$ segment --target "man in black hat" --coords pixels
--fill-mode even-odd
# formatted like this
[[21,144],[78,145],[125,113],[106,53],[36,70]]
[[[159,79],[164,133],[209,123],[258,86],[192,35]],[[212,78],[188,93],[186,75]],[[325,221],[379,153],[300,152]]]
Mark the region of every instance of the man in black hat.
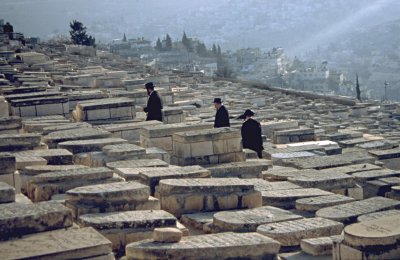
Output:
[[225,127],[230,127],[229,116],[229,114],[227,110],[223,104],[221,98],[215,98],[213,103],[217,111],[215,116],[214,127],[214,128]]
[[255,114],[251,110],[247,109],[244,114],[239,117],[239,119],[244,119],[245,121],[242,126],[241,128],[241,132],[243,148],[247,148],[252,150],[256,152],[259,158],[262,158],[263,142],[261,134],[261,127],[260,123],[251,117]]
[[162,101],[157,91],[154,90],[154,86],[152,82],[149,82],[145,84],[145,86],[146,90],[149,97],[147,103],[147,107],[144,108],[144,112],[148,113],[147,114],[146,121],[154,120],[163,121],[162,110],[163,108]]

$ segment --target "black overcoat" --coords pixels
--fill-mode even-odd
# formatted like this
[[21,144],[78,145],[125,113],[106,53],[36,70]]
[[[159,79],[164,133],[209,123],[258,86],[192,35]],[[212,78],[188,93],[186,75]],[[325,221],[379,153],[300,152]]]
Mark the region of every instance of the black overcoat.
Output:
[[217,110],[214,123],[214,128],[225,127],[230,127],[229,116],[229,114],[226,108],[223,105]]
[[148,100],[147,103],[147,107],[144,108],[144,110],[147,114],[146,122],[147,121],[154,120],[163,121],[163,117],[162,112],[163,106],[162,101],[157,91],[153,91],[150,95]]

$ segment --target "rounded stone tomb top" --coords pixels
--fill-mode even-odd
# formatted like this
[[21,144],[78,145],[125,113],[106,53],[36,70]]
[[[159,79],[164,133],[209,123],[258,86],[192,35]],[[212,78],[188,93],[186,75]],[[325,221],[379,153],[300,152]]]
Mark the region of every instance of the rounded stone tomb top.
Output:
[[395,244],[399,241],[400,237],[400,215],[396,215],[394,216],[390,216],[384,217],[369,221],[354,224],[347,226],[344,230],[344,238],[346,242],[353,246],[358,247],[383,245],[391,245]]

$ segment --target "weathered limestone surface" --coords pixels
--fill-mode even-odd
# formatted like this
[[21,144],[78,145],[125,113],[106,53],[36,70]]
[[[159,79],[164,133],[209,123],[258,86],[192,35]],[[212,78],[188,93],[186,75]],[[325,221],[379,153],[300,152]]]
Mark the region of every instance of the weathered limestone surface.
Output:
[[10,153],[0,153],[0,174],[5,174],[14,173],[14,172],[16,169],[16,159],[14,155]]
[[16,240],[6,241],[0,243],[0,253],[3,259],[43,259],[47,260],[54,259],[91,259],[91,257],[98,257],[105,256],[111,253],[111,242],[92,228],[84,228],[80,229],[64,229],[30,235]]
[[347,223],[351,222],[355,222],[358,216],[369,213],[385,210],[399,208],[400,206],[400,201],[390,199],[381,197],[373,197],[365,200],[357,201],[335,206],[323,208],[316,212],[316,216],[330,219]]
[[86,127],[85,128],[81,128],[68,130],[57,131],[49,133],[47,136],[43,137],[44,142],[50,147],[48,148],[55,148],[60,143],[68,141],[81,140],[100,138],[107,138],[111,137],[111,133],[107,131],[101,129]]
[[114,158],[123,159],[128,159],[139,158],[137,159],[144,157],[146,152],[145,148],[132,144],[126,143],[122,143],[124,144],[117,144],[107,145],[103,147],[103,153],[110,157]]
[[248,182],[254,185],[255,189],[255,190],[262,191],[284,190],[299,189],[303,188],[302,187],[287,181],[283,181],[271,182],[261,179],[247,179]]
[[281,130],[277,130],[273,132],[273,136],[272,136],[274,144],[284,144],[294,142],[302,142],[311,141],[315,140],[315,133],[314,129],[306,128],[302,129],[297,129]]
[[95,151],[101,151],[104,146],[110,145],[127,143],[127,140],[126,140],[119,138],[99,138],[97,139],[80,140],[74,141],[68,141],[59,143],[57,147],[60,148],[66,149],[75,154],[78,153],[90,152]]
[[315,170],[303,170],[288,178],[288,182],[289,181],[305,188],[317,188],[327,190],[344,189],[354,187],[355,183],[353,177],[349,175],[340,173],[325,173]]
[[328,255],[332,255],[333,240],[338,239],[342,239],[341,235],[337,236],[325,237],[302,239],[300,244],[302,251],[314,256]]
[[117,161],[113,162],[107,163],[107,167],[112,168],[110,169],[123,168],[127,168],[146,167],[168,167],[168,163],[158,159],[138,159],[136,160]]
[[243,178],[260,178],[262,171],[268,170],[272,165],[271,161],[254,159],[255,160],[249,160],[242,162],[237,162],[227,163],[215,165],[211,165],[210,167],[206,167],[211,173],[212,178],[236,177]]
[[265,236],[255,233],[234,233],[229,232],[225,233],[184,237],[177,243],[164,243],[154,242],[147,240],[129,244],[126,248],[126,255],[128,259],[236,259],[242,258],[255,259],[276,259],[280,246],[277,241]]
[[177,216],[182,214],[206,211],[222,210],[248,208],[260,207],[262,203],[261,193],[254,190],[254,186],[244,180],[235,178],[213,179],[203,178],[205,179],[168,179],[159,181],[159,192],[161,208]]
[[32,233],[39,232],[72,226],[72,215],[70,210],[61,204],[54,202],[43,202],[34,204],[14,203],[0,204],[0,240],[6,240],[12,237],[19,236]]
[[122,138],[126,140],[133,141],[139,141],[140,139],[140,131],[145,127],[153,127],[163,125],[162,122],[153,120],[151,121],[136,122],[128,123],[110,124],[98,126],[99,127],[111,133],[114,138]]
[[153,234],[153,229],[161,227],[177,227],[177,219],[171,214],[161,210],[139,210],[137,211],[111,212],[107,213],[84,214],[80,216],[78,222],[81,227],[85,227],[90,226],[96,229],[113,243],[113,250],[124,252],[124,248],[127,244],[145,239],[150,239]]
[[73,158],[73,157],[72,153],[67,150],[63,149],[39,149],[37,150],[32,150],[22,151],[15,153],[16,158],[17,157],[27,157],[25,158],[34,157],[40,157],[46,160],[48,164],[57,165],[72,164]]
[[295,214],[294,214],[289,211],[273,207],[267,206],[252,209],[240,210],[227,211],[217,212],[213,217],[213,222],[212,227],[214,232],[226,232],[230,231],[235,232],[255,232],[258,226],[264,224],[300,219],[303,217]]
[[108,98],[106,99],[98,99],[89,101],[79,102],[74,113],[74,117],[76,121],[94,121],[99,120],[122,119],[135,119],[135,107],[134,100],[127,98]]
[[394,209],[390,210],[387,210],[371,213],[366,214],[362,215],[357,218],[357,222],[362,222],[377,219],[383,217],[389,216],[400,215],[400,210]]
[[22,150],[31,149],[36,147],[39,146],[40,141],[41,139],[41,135],[32,133],[25,133],[21,134],[0,134],[0,151],[11,151]]
[[15,188],[6,183],[2,182],[0,182],[0,203],[4,203],[13,202],[15,201]]
[[139,181],[149,186],[152,194],[154,194],[155,190],[158,185],[160,180],[165,179],[169,179],[192,178],[206,178],[210,177],[210,172],[206,169],[200,166],[186,166],[180,168],[158,167],[151,167],[154,168],[144,171],[139,171],[139,176],[140,180]]
[[175,243],[180,241],[182,237],[182,231],[176,228],[166,227],[168,228],[155,228],[153,234],[153,238],[154,242],[169,243]]
[[381,150],[375,150],[369,151],[370,154],[374,156],[379,160],[396,158],[400,157],[400,149],[398,146],[397,148]]
[[71,170],[45,173],[34,176],[28,183],[26,187],[28,196],[34,201],[50,200],[51,196],[61,193],[65,193],[67,190],[86,185],[94,184],[99,183],[105,183],[113,181],[118,181],[112,179],[113,173],[110,169],[103,167],[96,168],[86,168]]
[[313,188],[306,188],[304,189],[281,190],[263,191],[261,192],[262,194],[263,205],[266,206],[266,205],[283,208],[284,209],[290,209],[295,207],[295,203],[297,199],[322,196],[334,195],[330,192],[319,189]]
[[127,181],[140,181],[143,179],[140,177],[140,173],[143,172],[155,170],[159,170],[159,168],[177,169],[182,167],[178,166],[172,165],[165,166],[164,164],[163,166],[149,167],[135,167],[135,166],[127,168],[123,167],[124,168],[116,168],[114,169],[115,173],[122,177],[123,178]]
[[298,210],[307,211],[311,211],[313,212],[323,208],[346,203],[355,201],[355,199],[353,198],[338,194],[334,194],[334,195],[321,196],[309,198],[305,198],[296,200],[296,209]]
[[360,183],[380,178],[395,177],[399,177],[400,175],[400,169],[399,171],[395,171],[387,169],[383,169],[379,170],[373,170],[361,172],[357,172],[351,175],[354,176],[356,181]]
[[342,223],[322,218],[307,218],[303,219],[295,220],[284,222],[261,225],[257,228],[257,232],[264,235],[275,239],[280,242],[282,246],[293,246],[300,245],[301,240],[307,238],[312,238],[326,236],[339,235],[342,231],[344,227]]

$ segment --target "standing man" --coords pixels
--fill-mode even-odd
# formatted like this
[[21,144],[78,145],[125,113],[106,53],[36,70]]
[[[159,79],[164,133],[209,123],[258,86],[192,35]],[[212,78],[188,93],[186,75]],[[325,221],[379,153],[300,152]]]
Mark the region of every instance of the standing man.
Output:
[[149,97],[147,103],[147,107],[144,108],[144,112],[148,113],[147,114],[146,121],[154,120],[163,121],[162,109],[163,109],[162,101],[157,91],[154,90],[154,86],[152,82],[149,82],[145,84],[145,86],[146,90]]
[[230,127],[229,116],[229,114],[227,110],[223,104],[222,106],[222,103],[221,98],[215,98],[213,103],[217,111],[215,117],[214,128],[225,127]]
[[255,113],[248,109],[244,112],[245,113],[238,118],[240,119],[244,119],[245,121],[242,126],[241,128],[241,132],[243,148],[247,148],[252,150],[256,152],[259,158],[262,158],[263,142],[261,134],[261,127],[260,123],[252,118],[253,114]]

